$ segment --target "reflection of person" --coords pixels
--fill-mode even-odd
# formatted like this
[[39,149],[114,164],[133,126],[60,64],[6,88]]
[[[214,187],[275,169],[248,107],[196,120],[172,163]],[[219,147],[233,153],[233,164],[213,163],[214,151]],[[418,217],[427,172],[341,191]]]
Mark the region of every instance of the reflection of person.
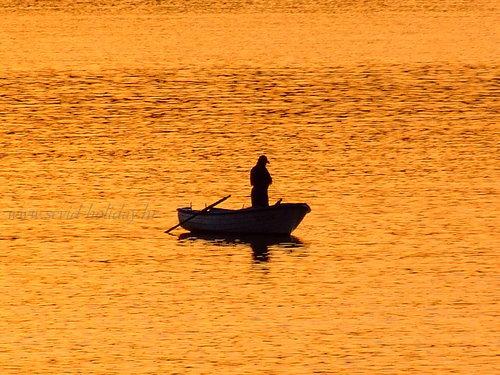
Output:
[[268,247],[265,241],[252,241],[250,244],[252,251],[252,255],[253,261],[257,263],[262,262],[268,262],[269,260],[269,252]]
[[252,207],[269,207],[268,188],[271,183],[272,185],[272,179],[266,167],[269,162],[265,155],[261,155],[258,160],[256,165],[251,169],[250,178],[251,185],[253,186],[251,193],[251,197]]

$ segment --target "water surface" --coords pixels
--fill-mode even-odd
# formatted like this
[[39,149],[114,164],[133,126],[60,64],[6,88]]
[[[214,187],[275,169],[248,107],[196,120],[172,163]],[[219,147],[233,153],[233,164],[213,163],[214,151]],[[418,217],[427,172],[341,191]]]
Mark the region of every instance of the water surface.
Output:
[[[498,211],[498,66],[497,5],[492,2],[377,2],[159,2],[61,2],[5,1],[0,7],[0,161],[0,257],[0,368],[3,373],[253,373],[321,374],[495,373],[498,336],[494,321],[498,314],[496,258]],[[201,207],[231,193],[225,207],[249,206],[249,170],[262,152],[268,156],[274,181],[270,191],[272,201],[307,202],[313,209],[291,238],[265,241],[230,237],[167,236],[162,231],[176,223],[175,208],[187,205]]]

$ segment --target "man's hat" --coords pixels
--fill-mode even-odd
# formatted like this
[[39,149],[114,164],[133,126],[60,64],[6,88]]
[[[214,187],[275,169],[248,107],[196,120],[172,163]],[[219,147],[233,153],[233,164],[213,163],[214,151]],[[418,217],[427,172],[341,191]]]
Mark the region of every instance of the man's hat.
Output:
[[265,155],[261,155],[258,160],[258,163],[261,164],[269,164],[269,162],[266,156]]

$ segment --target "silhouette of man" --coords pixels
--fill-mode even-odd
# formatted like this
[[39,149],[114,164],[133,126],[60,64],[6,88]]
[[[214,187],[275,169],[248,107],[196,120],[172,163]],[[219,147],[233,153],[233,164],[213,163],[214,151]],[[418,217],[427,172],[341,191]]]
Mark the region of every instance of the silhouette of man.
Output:
[[255,166],[251,169],[250,176],[250,182],[253,187],[251,193],[251,197],[252,207],[269,207],[268,188],[271,183],[272,185],[272,179],[266,167],[269,162],[265,155],[261,155],[258,160]]

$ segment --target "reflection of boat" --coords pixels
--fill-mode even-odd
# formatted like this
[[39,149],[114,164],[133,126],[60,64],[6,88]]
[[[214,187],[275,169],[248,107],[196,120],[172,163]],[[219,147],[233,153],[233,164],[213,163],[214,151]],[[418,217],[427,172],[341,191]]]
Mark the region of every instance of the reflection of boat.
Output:
[[268,246],[279,245],[277,246],[289,248],[300,247],[303,245],[302,241],[297,237],[290,235],[276,235],[254,234],[248,234],[244,235],[238,234],[211,233],[195,232],[191,232],[189,233],[183,233],[178,236],[179,240],[203,240],[217,245],[262,244]]
[[269,260],[269,246],[278,246],[284,248],[294,248],[303,246],[301,240],[296,237],[289,235],[279,235],[249,234],[244,235],[234,234],[212,233],[201,232],[196,233],[190,232],[192,233],[182,233],[178,238],[182,241],[188,240],[193,241],[200,240],[208,242],[217,246],[249,245],[253,252],[253,256],[254,260],[260,262]]
[[263,208],[249,208],[236,210],[213,208],[207,211],[203,212],[187,208],[179,208],[178,213],[179,221],[184,229],[196,232],[214,232],[235,233],[286,234],[290,234],[300,223],[306,214],[310,211],[310,207],[304,203],[285,203]]

